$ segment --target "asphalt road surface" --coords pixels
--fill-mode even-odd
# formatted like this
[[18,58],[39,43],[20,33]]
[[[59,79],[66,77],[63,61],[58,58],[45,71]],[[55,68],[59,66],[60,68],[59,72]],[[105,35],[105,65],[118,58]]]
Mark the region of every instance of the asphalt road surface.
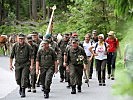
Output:
[[[77,94],[71,94],[71,89],[68,89],[66,88],[67,84],[66,82],[61,83],[59,82],[60,78],[59,77],[59,73],[56,74],[54,78],[53,76],[53,82],[51,86],[51,89],[50,96],[49,100],[129,100],[129,99],[113,95],[112,90],[112,85],[113,85],[115,81],[107,79],[106,82],[106,86],[99,86],[98,83],[96,74],[94,69],[93,77],[90,81],[90,86],[89,88],[85,82],[84,84],[84,80],[83,78],[82,92],[80,93],[77,92]],[[30,93],[26,91],[26,98],[21,98],[18,92],[19,89],[17,85],[16,84],[14,76],[14,70],[12,73],[9,69],[9,57],[2,57],[1,55],[0,60],[0,100],[44,100],[43,92],[41,91],[41,87],[37,87],[37,92],[35,93],[30,92]]]

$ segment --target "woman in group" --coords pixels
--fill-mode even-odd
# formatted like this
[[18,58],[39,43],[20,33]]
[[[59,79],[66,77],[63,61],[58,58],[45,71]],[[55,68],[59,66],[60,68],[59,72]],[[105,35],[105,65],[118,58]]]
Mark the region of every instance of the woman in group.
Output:
[[98,37],[98,42],[93,45],[89,48],[90,52],[95,56],[95,60],[97,72],[98,76],[99,86],[103,86],[101,85],[105,86],[106,85],[105,82],[105,76],[106,70],[107,56],[107,49],[108,45],[105,41],[104,43],[104,35],[103,34],[99,34]]

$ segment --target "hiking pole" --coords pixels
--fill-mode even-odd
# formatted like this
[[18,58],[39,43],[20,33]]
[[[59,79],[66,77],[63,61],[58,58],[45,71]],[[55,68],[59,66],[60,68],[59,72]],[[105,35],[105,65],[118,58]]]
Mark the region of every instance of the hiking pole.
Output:
[[87,75],[85,69],[84,72],[85,76],[88,81],[87,80],[87,85],[89,88],[89,78],[88,80]]

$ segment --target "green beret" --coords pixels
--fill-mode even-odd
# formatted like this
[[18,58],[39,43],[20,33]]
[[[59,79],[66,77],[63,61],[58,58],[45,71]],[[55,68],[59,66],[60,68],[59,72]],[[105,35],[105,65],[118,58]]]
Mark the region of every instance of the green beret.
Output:
[[49,33],[45,35],[45,39],[48,39],[52,37],[53,36]]

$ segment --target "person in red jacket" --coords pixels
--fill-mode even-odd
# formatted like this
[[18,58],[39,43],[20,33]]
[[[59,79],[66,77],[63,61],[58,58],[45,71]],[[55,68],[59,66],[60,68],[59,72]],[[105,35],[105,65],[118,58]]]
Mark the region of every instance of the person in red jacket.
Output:
[[110,76],[113,81],[114,79],[115,65],[117,53],[117,49],[119,51],[120,57],[121,55],[119,46],[119,42],[117,38],[115,37],[114,32],[115,31],[110,31],[108,34],[107,32],[108,36],[105,41],[106,42],[110,45],[109,46],[107,52],[108,52],[107,55],[107,61],[108,59],[107,63],[108,75],[108,79],[110,79]]

